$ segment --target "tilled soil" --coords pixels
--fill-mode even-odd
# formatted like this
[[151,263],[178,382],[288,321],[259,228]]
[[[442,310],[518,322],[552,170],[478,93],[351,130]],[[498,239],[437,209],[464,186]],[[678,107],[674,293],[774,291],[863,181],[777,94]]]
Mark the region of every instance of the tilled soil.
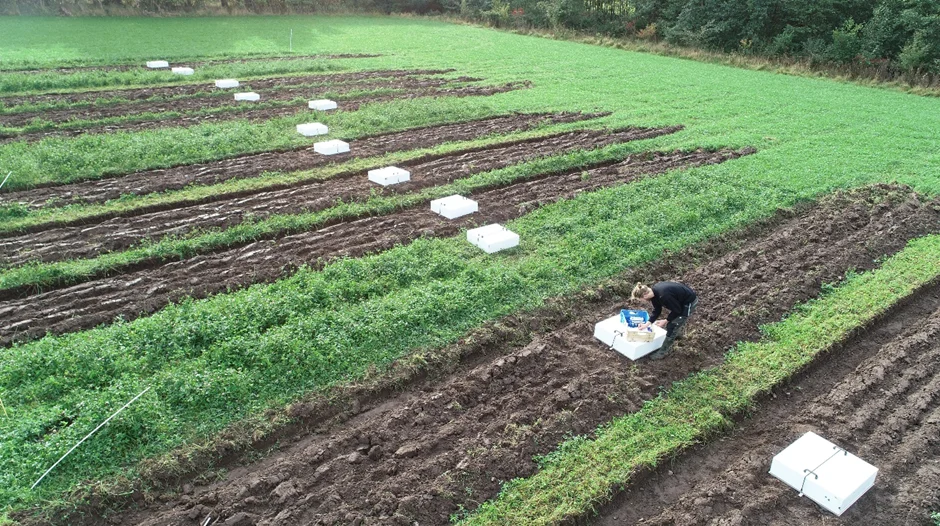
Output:
[[[92,128],[96,126],[92,121],[118,117],[140,116],[140,120],[152,120],[173,119],[178,117],[161,115],[169,113],[189,113],[209,110],[215,108],[225,108],[231,114],[251,107],[253,103],[235,101],[233,92],[248,90],[240,89],[220,90],[202,95],[172,100],[144,100],[102,105],[93,104],[89,106],[0,114],[0,125],[10,127],[23,127],[37,119],[54,124],[68,123],[72,121],[91,121],[88,126],[73,126],[70,130]],[[384,89],[407,90],[418,90],[441,87],[453,82],[475,82],[483,79],[468,77],[459,77],[454,79],[434,78],[418,78],[410,76],[384,78],[370,81],[345,82],[312,87],[304,84],[265,89],[252,88],[252,91],[258,92],[264,102],[288,102],[303,99],[306,107],[306,100],[321,98],[318,93],[330,92],[342,95],[351,92]]]
[[388,249],[421,237],[443,237],[455,235],[464,228],[514,219],[542,205],[588,191],[629,181],[643,175],[662,173],[672,169],[718,163],[752,153],[749,149],[739,152],[679,152],[671,154],[651,153],[639,155],[620,163],[587,171],[588,177],[580,170],[559,174],[545,174],[530,180],[469,195],[479,203],[480,212],[455,220],[446,220],[423,205],[386,215],[343,221],[314,230],[280,238],[257,241],[247,245],[165,264],[91,281],[0,303],[0,342],[24,341],[48,333],[62,333],[85,329],[113,321],[118,316],[128,320],[156,311],[170,302],[189,296],[197,298],[283,277],[304,264],[319,267],[338,257],[355,257]]
[[[755,408],[752,415],[727,436],[690,451],[660,469],[639,478],[600,513],[595,525],[643,524],[662,525],[826,525],[830,524],[923,525],[934,524],[927,518],[940,501],[940,362],[940,289],[936,285],[844,345],[786,385],[781,386]],[[813,431],[879,468],[874,487],[838,518],[769,474],[771,458],[807,431]]]
[[107,90],[94,90],[78,92],[54,93],[0,97],[0,108],[9,108],[25,104],[58,103],[70,104],[93,103],[99,100],[115,99],[119,98],[128,101],[162,100],[178,97],[205,94],[229,94],[249,88],[256,91],[306,84],[327,84],[360,82],[374,79],[440,75],[454,72],[454,69],[416,69],[414,70],[375,70],[346,73],[324,73],[309,75],[295,75],[242,81],[239,88],[221,90],[212,83],[205,83],[136,88],[119,88]]
[[63,227],[0,240],[0,265],[14,266],[39,261],[45,262],[92,257],[103,252],[122,250],[147,239],[157,239],[169,235],[180,236],[196,230],[228,227],[241,223],[247,216],[256,221],[275,214],[293,214],[323,210],[339,202],[362,202],[373,196],[416,192],[427,187],[449,183],[473,174],[501,168],[539,158],[577,150],[588,150],[613,144],[648,138],[678,131],[681,127],[655,129],[637,128],[608,132],[592,130],[570,132],[532,140],[519,141],[398,165],[412,173],[410,182],[383,188],[368,180],[364,170],[342,174],[324,181],[313,181],[295,186],[191,206],[187,206],[130,217],[113,218],[94,225]]
[[[509,318],[504,324],[524,327],[491,340],[478,357],[443,379],[430,379],[388,399],[359,406],[360,415],[334,427],[302,437],[256,464],[230,471],[224,480],[208,486],[187,487],[180,497],[156,503],[112,519],[113,523],[146,525],[199,524],[208,516],[234,524],[445,524],[453,513],[472,508],[497,493],[501,482],[535,472],[533,456],[551,451],[568,435],[589,433],[614,416],[632,412],[670,383],[722,360],[725,351],[737,341],[759,339],[759,324],[776,321],[798,303],[818,295],[821,284],[838,280],[848,269],[869,270],[879,257],[899,251],[909,239],[936,231],[940,221],[937,201],[927,202],[901,187],[880,186],[833,196],[794,217],[781,219],[736,248],[714,244],[708,250],[721,255],[687,272],[675,274],[682,261],[670,261],[642,277],[628,272],[614,285],[627,292],[636,280],[680,279],[699,292],[700,307],[686,337],[680,341],[673,356],[660,362],[631,362],[591,339],[593,324],[623,306],[623,300],[600,295],[567,318],[559,318],[553,330],[533,335],[528,344],[517,340],[536,320]],[[317,418],[297,407],[297,417]]]
[[[319,59],[377,58],[383,55],[377,54],[321,54],[319,55],[287,56],[281,57],[266,57],[193,61],[177,64],[171,62],[170,67],[196,67],[200,66],[233,63],[266,62],[287,61]],[[4,70],[0,73],[56,73],[69,74],[82,71],[114,71],[147,70],[145,62],[144,64],[130,64],[107,66],[82,66],[55,68],[37,68]],[[170,74],[168,69],[164,69]]]
[[[139,120],[109,124],[91,124],[87,126],[74,126],[19,133],[4,136],[0,133],[0,144],[18,141],[33,142],[52,137],[71,137],[93,133],[107,133],[139,131],[169,127],[186,127],[211,122],[220,122],[237,119],[244,119],[256,121],[303,113],[308,113],[315,116],[319,113],[308,109],[304,103],[288,104],[251,109],[252,102],[237,102],[232,99],[210,99],[223,107],[231,105],[230,110],[197,115],[176,115],[158,114]],[[429,97],[457,97],[488,96],[531,87],[528,82],[515,82],[491,86],[433,87],[437,84],[445,85],[446,81],[433,80],[397,83],[404,89],[400,92],[383,95],[354,97],[347,99],[341,99],[343,111],[354,111],[364,104]],[[151,106],[155,108],[174,108],[174,103],[160,103]],[[405,84],[412,84],[412,88],[405,88]],[[287,99],[296,98],[296,94]]]
[[393,152],[424,148],[449,142],[462,141],[532,129],[540,126],[594,119],[601,114],[559,113],[555,114],[513,114],[472,121],[423,127],[352,140],[349,153],[325,156],[315,152],[312,145],[284,151],[271,151],[234,157],[216,161],[143,171],[125,175],[117,175],[97,180],[23,190],[6,194],[5,200],[36,208],[81,203],[99,203],[128,194],[144,195],[148,193],[179,189],[192,184],[209,185],[236,178],[252,178],[271,171],[300,171],[359,158],[382,155]]

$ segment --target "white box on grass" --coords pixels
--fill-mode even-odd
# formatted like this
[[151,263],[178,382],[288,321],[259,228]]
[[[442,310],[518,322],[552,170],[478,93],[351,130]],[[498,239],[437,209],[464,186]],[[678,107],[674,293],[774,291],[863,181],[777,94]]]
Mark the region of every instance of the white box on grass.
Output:
[[314,136],[323,135],[328,133],[328,128],[326,125],[319,123],[306,123],[304,124],[300,124],[296,126],[297,132],[305,136]]
[[468,241],[488,253],[492,253],[519,245],[519,236],[499,224],[492,224],[466,231]]
[[159,60],[157,61],[150,61],[146,62],[147,67],[153,69],[166,68],[170,67],[167,61]]
[[314,144],[314,151],[324,155],[332,155],[349,152],[350,151],[349,144],[340,140],[332,140],[328,141],[318,142]]
[[337,104],[335,101],[324,99],[319,100],[313,100],[308,102],[309,109],[321,111],[325,111],[335,109],[339,106]]
[[769,473],[787,484],[829,511],[839,516],[873,486],[878,469],[827,440],[812,432],[807,432],[773,458]]
[[460,195],[453,195],[447,197],[434,200],[431,201],[431,210],[449,219],[452,219],[474,213],[478,211],[478,202]]
[[631,359],[636,360],[661,348],[666,337],[667,331],[655,325],[651,326],[654,336],[650,342],[634,341],[629,341],[628,334],[631,329],[626,323],[621,322],[621,318],[618,314],[595,324],[594,337],[601,341],[621,354]]
[[371,170],[368,171],[368,180],[375,183],[385,186],[406,182],[410,180],[410,172],[406,170],[393,166],[390,166],[379,169]]
[[218,88],[231,88],[238,87],[240,84],[238,80],[234,79],[220,79],[215,81],[215,86]]
[[175,74],[184,75],[194,75],[194,69],[187,67],[174,67],[170,70]]
[[253,92],[243,92],[239,93],[235,93],[233,98],[237,101],[256,101],[260,100],[260,94]]

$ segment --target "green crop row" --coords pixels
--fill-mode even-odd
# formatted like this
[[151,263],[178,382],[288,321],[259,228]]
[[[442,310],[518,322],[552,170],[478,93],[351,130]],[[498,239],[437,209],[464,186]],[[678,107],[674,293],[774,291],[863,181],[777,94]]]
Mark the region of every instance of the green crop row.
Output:
[[506,185],[541,174],[554,173],[578,169],[607,161],[623,159],[643,147],[634,143],[623,143],[588,151],[580,151],[552,156],[522,163],[505,168],[475,174],[451,183],[435,186],[414,193],[373,196],[364,201],[341,202],[323,210],[307,213],[274,215],[259,221],[241,223],[222,230],[196,231],[184,237],[167,237],[156,240],[147,240],[139,246],[118,252],[109,252],[93,258],[46,263],[29,264],[0,271],[0,290],[23,287],[45,288],[50,286],[80,282],[146,262],[188,258],[198,254],[247,243],[263,237],[280,236],[313,229],[326,223],[371,215],[380,215],[426,203],[433,199],[455,194],[468,194],[484,188]]
[[542,459],[539,472],[533,476],[508,482],[497,498],[482,505],[475,514],[459,523],[465,525],[527,524],[532,525],[556,524],[586,516],[599,505],[607,501],[615,489],[627,483],[638,470],[655,467],[658,462],[731,425],[730,417],[752,405],[756,396],[767,391],[794,374],[822,353],[848,338],[860,328],[868,325],[905,297],[940,278],[940,234],[911,241],[903,251],[888,259],[876,270],[851,276],[828,294],[800,306],[785,320],[763,328],[764,338],[758,343],[742,343],[730,352],[722,365],[700,372],[674,384],[666,393],[645,404],[639,412],[616,419],[598,429],[595,439],[576,438],[564,443],[553,453]]
[[101,204],[75,204],[58,207],[31,208],[20,204],[0,205],[0,233],[11,233],[21,231],[27,228],[51,223],[70,224],[102,217],[125,214],[137,209],[162,207],[195,203],[228,195],[262,191],[276,187],[309,181],[324,180],[339,174],[357,171],[362,172],[375,168],[413,161],[422,157],[447,155],[463,151],[545,136],[567,131],[595,128],[603,124],[603,120],[596,119],[566,123],[540,125],[530,130],[502,135],[494,135],[474,140],[450,142],[427,148],[395,152],[375,157],[361,158],[308,170],[287,173],[275,172],[265,172],[257,177],[244,179],[231,179],[214,185],[193,185],[182,189],[142,195],[128,194]]

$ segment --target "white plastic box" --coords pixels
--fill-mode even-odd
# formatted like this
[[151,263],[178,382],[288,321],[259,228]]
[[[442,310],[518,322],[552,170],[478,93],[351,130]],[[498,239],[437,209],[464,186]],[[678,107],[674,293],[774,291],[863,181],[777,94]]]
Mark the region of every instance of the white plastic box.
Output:
[[157,61],[149,61],[145,63],[147,67],[152,69],[165,68],[169,67],[168,61],[159,60]]
[[218,88],[231,88],[238,87],[240,84],[238,80],[234,79],[220,79],[215,81],[215,86]]
[[235,93],[233,98],[237,101],[256,101],[260,100],[260,94],[253,92],[243,92],[239,93]]
[[474,213],[478,211],[478,202],[460,195],[453,195],[447,197],[431,201],[431,210],[449,219],[454,219],[466,215]]
[[313,136],[324,135],[328,133],[328,128],[326,125],[319,123],[306,123],[304,124],[298,124],[296,127],[297,132],[305,136]]
[[827,440],[812,432],[807,432],[773,458],[770,473],[832,513],[839,516],[873,486],[878,469]]
[[410,172],[406,170],[393,166],[390,166],[379,169],[371,170],[368,171],[368,180],[381,185],[386,186],[400,183],[410,181]]
[[340,140],[334,140],[320,142],[314,143],[314,151],[324,155],[332,155],[349,152],[350,151],[349,144]]
[[613,316],[595,324],[594,337],[628,358],[636,360],[661,348],[668,332],[656,325],[651,326],[654,336],[651,342],[629,341],[627,336],[630,329],[626,323],[622,323],[619,314]]
[[175,74],[184,75],[194,75],[194,69],[187,67],[174,67],[170,70]]
[[499,224],[492,224],[477,228],[467,230],[467,238],[470,243],[482,249],[487,253],[492,253],[519,245],[519,236]]
[[325,99],[309,101],[308,104],[309,109],[321,111],[325,111],[335,109],[339,106],[337,104],[335,101]]

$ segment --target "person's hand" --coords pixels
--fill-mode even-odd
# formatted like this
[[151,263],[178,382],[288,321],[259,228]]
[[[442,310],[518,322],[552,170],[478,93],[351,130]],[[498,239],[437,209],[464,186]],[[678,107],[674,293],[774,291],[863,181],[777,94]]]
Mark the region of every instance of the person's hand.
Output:
[[644,330],[648,328],[651,324],[650,322],[645,322],[641,324],[638,327],[639,330]]
[[659,320],[655,322],[655,325],[659,326],[661,328],[665,328],[668,323],[668,321],[666,320]]

